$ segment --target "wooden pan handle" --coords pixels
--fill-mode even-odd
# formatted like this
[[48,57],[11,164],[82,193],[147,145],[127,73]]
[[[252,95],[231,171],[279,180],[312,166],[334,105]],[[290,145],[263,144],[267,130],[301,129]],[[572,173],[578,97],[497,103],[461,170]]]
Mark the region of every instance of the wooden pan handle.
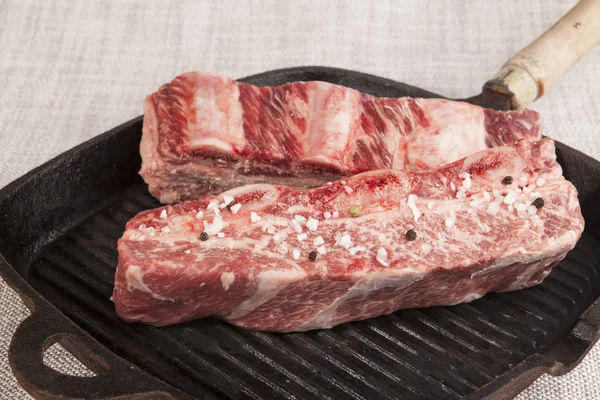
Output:
[[600,0],[581,0],[553,26],[538,38],[507,61],[497,75],[486,84],[485,88],[506,94],[510,94],[512,98],[512,108],[524,108],[543,95],[559,78],[583,56],[600,43]]

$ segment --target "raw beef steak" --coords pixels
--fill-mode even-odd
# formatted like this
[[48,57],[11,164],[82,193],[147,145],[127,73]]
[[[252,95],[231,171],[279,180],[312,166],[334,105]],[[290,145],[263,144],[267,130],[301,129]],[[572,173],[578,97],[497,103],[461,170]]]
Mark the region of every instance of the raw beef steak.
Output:
[[439,99],[377,98],[345,87],[323,82],[297,82],[274,87],[257,87],[220,76],[192,72],[179,76],[146,99],[141,154],[143,162],[140,173],[149,186],[151,193],[164,203],[196,199],[234,187],[254,183],[280,184],[300,189],[318,186],[341,177],[371,170],[387,168],[415,171],[437,168],[486,148],[501,145],[514,145],[519,138],[538,140],[541,136],[541,123],[539,114],[531,110],[499,112],[460,102]]
[[221,195],[141,212],[131,220],[118,244],[119,260],[113,297],[118,315],[126,321],[162,326],[211,315],[238,326],[270,331],[304,331],[387,314],[399,309],[470,302],[489,292],[515,290],[538,284],[576,243],[584,227],[575,187],[562,176],[551,138],[533,143],[523,140],[514,147],[498,147],[484,150],[436,171],[420,172],[381,170],[366,172],[313,190],[295,190],[287,187],[259,184],[236,188]]

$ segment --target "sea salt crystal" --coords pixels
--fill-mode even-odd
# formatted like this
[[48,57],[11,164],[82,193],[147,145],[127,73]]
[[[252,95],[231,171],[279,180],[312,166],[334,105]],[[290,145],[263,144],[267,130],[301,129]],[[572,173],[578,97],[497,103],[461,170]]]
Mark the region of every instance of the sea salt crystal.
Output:
[[517,212],[522,213],[526,211],[527,209],[527,205],[523,203],[520,203],[516,205],[516,208]]
[[531,206],[527,207],[527,213],[530,215],[535,215],[537,212],[537,207],[533,206],[535,205],[529,205]]
[[302,216],[298,215],[296,215],[295,214],[294,219],[300,223],[306,222],[306,218]]
[[292,252],[292,257],[293,255],[294,260],[298,260],[300,257],[300,251],[298,249],[294,249]]
[[453,227],[455,223],[455,219],[450,217],[447,217],[445,220],[445,225],[448,229],[449,228]]
[[339,213],[338,211],[334,211],[332,214],[332,217],[335,218],[339,218]]
[[297,233],[301,233],[302,232],[302,228],[300,224],[297,220],[292,220],[291,223],[292,227]]
[[331,218],[332,215],[331,212],[327,211],[323,213],[323,215],[326,220],[330,218]]
[[234,197],[228,195],[224,195],[226,196],[223,196],[223,200],[225,204],[226,205],[227,205],[233,202],[234,201]]
[[310,217],[307,222],[306,225],[307,228],[312,231],[316,231],[318,227],[319,221],[311,217]]
[[353,247],[352,247],[348,249],[351,255],[355,255],[360,251],[366,251],[366,247],[361,245]]
[[457,191],[456,198],[461,201],[466,199],[466,194],[463,188],[461,188],[461,189]]
[[380,263],[385,267],[389,267],[389,262],[387,259],[388,254],[384,247],[380,247],[378,251],[377,250],[376,260]]
[[160,218],[162,219],[166,219],[167,217],[167,212],[164,208],[160,214]]
[[187,249],[189,250],[185,250],[185,254],[190,254],[191,252],[191,250]]
[[317,248],[317,252],[319,252],[321,254],[325,254],[327,253],[326,248],[323,244],[322,246],[321,246]]
[[273,237],[273,239],[275,242],[279,242],[281,239],[280,235],[279,234],[275,234]]
[[235,214],[241,209],[242,205],[243,204],[238,203],[234,205],[230,207],[230,209],[233,214]]
[[503,203],[509,205],[513,204],[516,200],[516,198],[513,193],[514,192],[510,192],[504,197],[503,202]]
[[434,201],[430,201],[427,203],[427,207],[430,211],[432,209],[434,205]]
[[353,190],[351,187],[347,186],[345,186],[344,189],[346,192],[346,193],[350,194],[354,191]]
[[339,240],[339,245],[347,249],[352,245],[352,240],[349,234],[343,234]]
[[204,216],[203,211],[200,211],[196,214],[195,218],[198,219],[202,219]]
[[536,181],[536,185],[539,187],[543,186],[546,183],[546,179],[544,178],[537,178]]
[[305,233],[300,233],[302,234],[297,235],[297,239],[300,241],[306,240],[305,239],[309,236]]
[[276,229],[274,225],[268,225],[267,230],[268,233],[271,234],[275,233],[275,229]]
[[418,221],[419,217],[422,215],[420,211],[417,207],[416,204],[417,196],[411,193],[408,197],[407,204],[411,210],[413,214],[414,221]]
[[143,231],[146,229],[146,225],[145,224],[141,224],[140,226],[139,224],[138,230]]
[[170,232],[170,228],[167,226],[165,226],[161,228],[161,232],[165,233],[169,233]]
[[320,236],[318,236],[318,237],[314,239],[313,244],[314,246],[318,246],[323,244],[325,243],[322,237]]
[[252,223],[255,223],[261,220],[262,219],[256,212],[252,211],[250,214],[250,218]]
[[220,239],[221,238],[225,237],[225,234],[222,232],[218,232],[217,235]]
[[452,181],[450,184],[450,189],[453,191],[457,190],[456,189],[455,185]]
[[281,254],[284,255],[288,253],[288,245],[285,243],[281,243],[278,247],[277,251]]
[[486,201],[490,201],[491,199],[490,193],[488,191],[484,191],[483,193],[483,197]]

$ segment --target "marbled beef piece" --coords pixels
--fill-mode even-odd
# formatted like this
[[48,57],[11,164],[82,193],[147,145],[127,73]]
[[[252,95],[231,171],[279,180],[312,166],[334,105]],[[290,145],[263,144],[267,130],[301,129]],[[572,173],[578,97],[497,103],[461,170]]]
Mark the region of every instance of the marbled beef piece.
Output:
[[235,325],[261,330],[287,332],[331,327],[340,323],[387,314],[403,308],[448,305],[472,301],[490,292],[515,290],[538,284],[577,242],[584,226],[575,187],[562,176],[551,138],[533,143],[523,140],[514,147],[496,147],[482,151],[435,171],[419,172],[380,170],[362,173],[310,191],[259,183],[237,188],[220,195],[141,212],[131,220],[118,244],[119,262],[115,280],[114,299],[118,315],[126,321],[162,326],[211,315]]
[[518,139],[537,140],[541,138],[541,122],[539,114],[531,110],[499,112],[461,102],[439,99],[379,98],[341,86],[323,82],[296,82],[274,87],[257,87],[220,76],[191,72],[179,76],[146,99],[141,154],[143,163],[140,173],[148,185],[151,193],[165,204],[199,198],[238,186],[255,183],[265,183],[290,186],[297,189],[313,188],[341,177],[378,169],[396,169],[408,171],[421,171],[435,169],[489,147],[515,144]]

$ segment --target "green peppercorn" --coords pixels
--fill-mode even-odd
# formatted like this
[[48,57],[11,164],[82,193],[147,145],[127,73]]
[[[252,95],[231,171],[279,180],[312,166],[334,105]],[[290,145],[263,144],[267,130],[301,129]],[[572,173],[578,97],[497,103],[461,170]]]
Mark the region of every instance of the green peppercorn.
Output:
[[207,241],[209,238],[209,234],[208,236],[207,232],[202,232],[200,236],[200,240],[203,241]]
[[513,183],[513,177],[511,176],[505,176],[502,181],[502,184],[507,185],[509,185]]
[[417,236],[416,232],[412,229],[411,229],[407,231],[405,235],[406,239],[410,241],[414,241],[417,237]]
[[355,205],[350,207],[350,215],[353,217],[357,217],[361,215],[362,213],[362,211],[360,207]]
[[316,251],[312,251],[309,253],[309,257],[308,257],[310,261],[315,261],[317,257],[317,253]]
[[543,207],[545,203],[543,199],[539,197],[535,199],[532,204],[533,205],[538,209],[542,208]]

